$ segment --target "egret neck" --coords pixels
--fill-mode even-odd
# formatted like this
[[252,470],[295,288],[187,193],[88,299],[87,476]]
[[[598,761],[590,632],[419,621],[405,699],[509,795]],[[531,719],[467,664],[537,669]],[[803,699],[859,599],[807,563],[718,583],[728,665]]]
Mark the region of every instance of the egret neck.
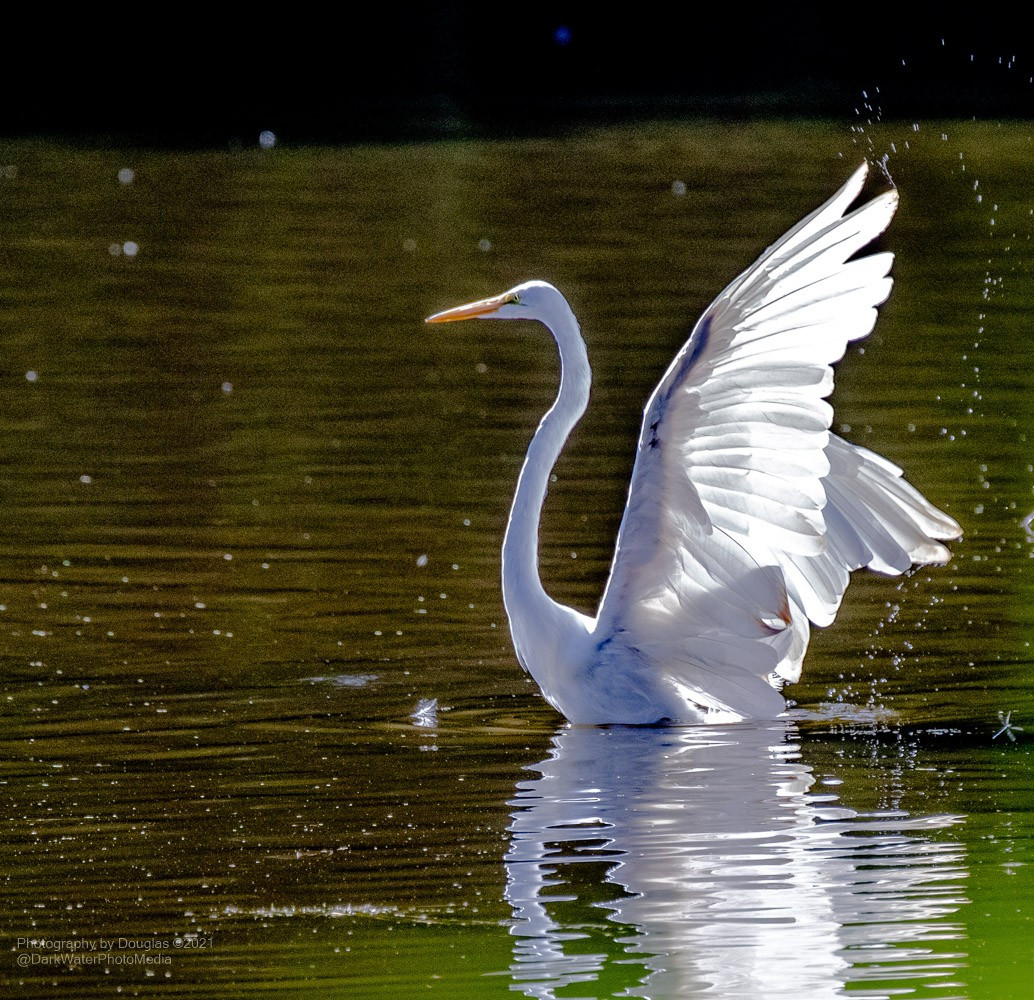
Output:
[[585,346],[575,316],[564,298],[557,292],[549,328],[558,345],[561,365],[560,388],[555,402],[542,419],[531,442],[519,477],[503,544],[502,557],[502,583],[503,599],[517,649],[526,668],[535,666],[524,662],[528,645],[535,645],[535,636],[552,624],[571,617],[571,610],[558,604],[546,594],[539,575],[538,542],[541,510],[547,493],[549,477],[567,438],[587,408],[591,382],[591,373]]

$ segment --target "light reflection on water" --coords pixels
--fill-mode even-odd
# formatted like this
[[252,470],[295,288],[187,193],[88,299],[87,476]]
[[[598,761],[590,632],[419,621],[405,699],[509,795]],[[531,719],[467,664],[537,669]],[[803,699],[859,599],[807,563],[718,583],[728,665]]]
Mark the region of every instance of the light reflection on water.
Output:
[[558,732],[549,758],[532,768],[539,776],[520,783],[510,830],[506,897],[515,912],[513,978],[527,996],[552,998],[559,988],[625,973],[627,995],[671,997],[711,992],[724,998],[814,998],[840,995],[883,996],[924,983],[945,996],[965,995],[953,977],[967,965],[965,929],[957,914],[965,904],[966,851],[951,831],[962,815],[912,815],[899,811],[859,812],[841,805],[800,758],[795,725],[789,723],[674,732],[571,728]]

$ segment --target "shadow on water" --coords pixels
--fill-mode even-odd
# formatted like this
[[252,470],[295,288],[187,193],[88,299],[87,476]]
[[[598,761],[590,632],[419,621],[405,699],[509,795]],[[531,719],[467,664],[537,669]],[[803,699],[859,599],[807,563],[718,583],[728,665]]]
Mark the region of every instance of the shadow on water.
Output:
[[953,996],[951,981],[966,965],[965,927],[956,917],[965,903],[966,851],[951,829],[964,820],[960,815],[919,815],[897,810],[861,812],[845,807],[802,760],[794,722],[677,731],[571,728],[557,733],[549,757],[532,768],[538,776],[519,783],[506,858],[508,900],[514,912],[512,977],[527,996],[546,998],[578,982],[595,981],[625,995],[670,997],[709,992],[725,997],[827,997],[849,988],[854,995],[875,996],[933,982]]

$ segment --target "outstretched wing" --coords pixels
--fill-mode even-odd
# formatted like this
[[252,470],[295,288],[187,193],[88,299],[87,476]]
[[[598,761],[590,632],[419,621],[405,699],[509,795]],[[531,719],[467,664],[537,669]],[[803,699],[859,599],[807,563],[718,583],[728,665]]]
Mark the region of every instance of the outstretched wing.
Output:
[[[714,693],[716,674],[746,692],[758,682],[796,679],[807,638],[807,617],[827,624],[839,603],[850,570],[862,565],[901,570],[899,553],[881,561],[873,552],[870,521],[886,536],[879,519],[904,503],[891,500],[861,513],[852,509],[857,490],[843,477],[869,471],[871,461],[849,457],[856,449],[842,442],[830,450],[832,364],[841,358],[848,342],[867,336],[892,286],[890,252],[850,259],[888,226],[897,205],[896,191],[889,191],[848,213],[867,176],[864,164],[828,202],[797,224],[719,295],[702,317],[647,403],[629,494],[610,577],[597,618],[596,636],[635,636],[635,654],[679,675],[679,660],[710,673],[708,681],[689,686]],[[950,537],[953,524],[898,478],[901,471],[873,455],[886,482],[895,481],[926,511],[944,518],[942,537]],[[941,546],[919,552],[917,541],[904,551],[933,562],[948,554]],[[735,692],[716,699],[720,706],[736,701]],[[831,460],[837,465],[831,490]]]

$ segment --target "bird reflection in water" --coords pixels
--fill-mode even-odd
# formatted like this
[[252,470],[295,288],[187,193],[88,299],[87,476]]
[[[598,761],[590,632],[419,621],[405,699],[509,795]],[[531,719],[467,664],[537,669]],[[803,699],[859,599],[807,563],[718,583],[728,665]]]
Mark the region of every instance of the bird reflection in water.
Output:
[[953,996],[954,970],[965,964],[963,924],[951,918],[967,901],[960,886],[966,874],[962,845],[942,832],[963,819],[952,815],[914,816],[898,811],[863,814],[840,805],[801,759],[793,721],[699,729],[565,728],[554,737],[551,757],[530,769],[539,775],[519,784],[509,831],[506,897],[514,910],[512,988],[532,997],[572,996],[574,983],[593,984],[593,992],[576,994],[666,998],[708,993],[724,998],[788,997],[797,1000],[844,995],[889,996],[918,985],[944,985],[938,995]]

